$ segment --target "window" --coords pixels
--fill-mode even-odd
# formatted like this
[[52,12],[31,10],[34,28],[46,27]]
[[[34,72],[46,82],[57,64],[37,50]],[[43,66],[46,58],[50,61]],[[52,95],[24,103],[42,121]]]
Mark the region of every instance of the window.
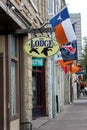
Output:
[[16,108],[16,63],[12,61],[11,62],[11,114],[14,115],[17,113]]
[[53,14],[54,12],[54,1],[52,0],[48,0],[48,12],[49,14]]
[[17,48],[18,48],[17,45],[17,41],[14,35],[10,35],[10,60],[11,72],[10,70],[11,74],[10,73],[11,77],[11,115],[12,117],[17,115],[18,113],[18,104],[17,106],[18,102],[18,61]]
[[13,35],[11,35],[10,42],[10,52],[11,56],[16,56],[16,43],[15,39]]
[[33,1],[37,6],[37,0],[33,0]]
[[60,7],[59,3],[60,5],[59,0],[56,0],[56,6],[55,4],[56,8],[55,13],[57,14],[59,10],[59,5]]

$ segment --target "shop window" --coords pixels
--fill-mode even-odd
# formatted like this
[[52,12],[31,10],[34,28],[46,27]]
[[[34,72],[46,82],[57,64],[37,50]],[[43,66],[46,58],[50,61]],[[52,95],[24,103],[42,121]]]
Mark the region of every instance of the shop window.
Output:
[[12,61],[11,64],[11,114],[14,115],[17,113],[16,108],[16,103],[17,105],[16,100],[16,63]]
[[18,66],[18,50],[17,52],[18,49],[17,40],[14,35],[10,35],[10,60],[11,72],[10,70],[11,74],[10,73],[11,77],[11,90],[10,88],[11,92],[10,91],[11,95],[11,117],[14,117],[18,115],[18,87],[19,89],[18,84],[18,80],[19,76],[17,75],[19,75]]
[[54,10],[54,1],[52,0],[48,0],[48,10],[49,14],[53,14]]
[[11,56],[16,56],[16,50],[15,39],[13,35],[11,35],[10,41],[11,45],[10,43],[10,49],[11,47],[10,52]]

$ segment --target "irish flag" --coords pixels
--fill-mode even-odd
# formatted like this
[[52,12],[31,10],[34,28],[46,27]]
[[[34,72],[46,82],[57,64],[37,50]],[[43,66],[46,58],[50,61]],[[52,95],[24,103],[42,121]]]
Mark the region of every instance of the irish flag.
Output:
[[71,42],[75,40],[76,40],[76,36],[71,22],[67,7],[63,7],[65,8],[61,9],[59,13],[51,19],[50,18],[50,23],[55,30],[55,36],[57,41],[59,42],[60,46],[61,46],[69,42]]

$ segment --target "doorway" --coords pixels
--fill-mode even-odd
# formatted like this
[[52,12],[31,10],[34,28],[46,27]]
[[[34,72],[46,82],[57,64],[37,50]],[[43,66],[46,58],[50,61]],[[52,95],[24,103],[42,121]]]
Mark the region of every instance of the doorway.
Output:
[[45,67],[33,67],[32,77],[33,77],[32,87],[33,91],[33,97],[32,101],[33,103],[33,109],[32,114],[33,112],[33,118],[42,117],[40,116],[45,116],[46,105],[45,104],[45,80],[44,75],[45,77],[44,68]]

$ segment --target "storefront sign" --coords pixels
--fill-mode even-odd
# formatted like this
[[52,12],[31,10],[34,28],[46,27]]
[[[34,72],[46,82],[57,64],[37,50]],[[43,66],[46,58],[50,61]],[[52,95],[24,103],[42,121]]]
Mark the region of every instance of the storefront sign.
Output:
[[44,66],[44,59],[42,58],[33,58],[32,61],[32,66]]
[[34,57],[46,58],[53,55],[59,51],[59,45],[57,41],[51,38],[47,37],[36,37],[32,39],[31,39],[26,42],[25,41],[24,48],[25,52],[29,55],[33,56]]

